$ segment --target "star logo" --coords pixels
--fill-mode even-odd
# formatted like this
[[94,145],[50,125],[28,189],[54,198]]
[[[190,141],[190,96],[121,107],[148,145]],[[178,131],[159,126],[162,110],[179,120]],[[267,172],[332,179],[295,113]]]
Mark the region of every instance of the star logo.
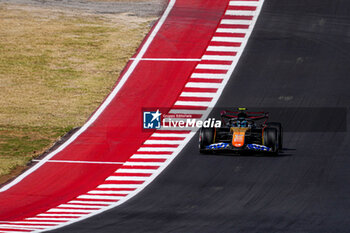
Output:
[[143,128],[146,129],[157,129],[161,128],[161,113],[158,108],[157,111],[144,111],[143,114]]
[[160,114],[159,109],[156,109],[158,110],[154,113],[151,113],[151,114],[153,117],[151,121],[152,122],[157,119],[159,119],[157,118],[161,116],[161,112]]

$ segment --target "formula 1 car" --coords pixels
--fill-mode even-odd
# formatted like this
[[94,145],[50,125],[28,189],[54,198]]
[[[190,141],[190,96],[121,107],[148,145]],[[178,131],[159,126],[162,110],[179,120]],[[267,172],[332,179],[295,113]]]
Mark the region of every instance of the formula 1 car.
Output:
[[275,122],[268,122],[268,112],[247,112],[245,108],[239,108],[238,111],[225,111],[221,112],[221,116],[222,126],[219,128],[201,128],[199,134],[199,147],[200,153],[206,153],[218,151],[241,152],[250,151],[270,153],[277,155],[282,148],[283,140],[283,132],[281,123]]

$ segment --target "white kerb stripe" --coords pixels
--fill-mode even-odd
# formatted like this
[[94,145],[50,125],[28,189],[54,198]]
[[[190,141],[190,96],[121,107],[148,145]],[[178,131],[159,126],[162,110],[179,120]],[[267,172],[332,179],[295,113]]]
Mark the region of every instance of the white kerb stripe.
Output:
[[225,13],[225,15],[235,15],[250,16],[254,16],[256,13],[256,11],[245,11],[231,10],[227,10]]
[[74,217],[73,216],[77,217],[85,215],[86,214],[79,214],[65,213],[61,214],[53,213],[42,213],[44,214],[39,214],[36,216],[70,216]]
[[177,105],[193,106],[209,106],[210,102],[202,102],[186,101],[178,101],[174,104]]
[[[68,202],[68,204],[103,204],[108,205],[113,204],[113,202],[111,203],[112,202],[100,201],[83,201],[76,200]],[[103,207],[108,207],[106,206],[105,206]]]
[[221,33],[246,33],[250,31],[250,29],[243,29],[227,28],[217,28],[216,32]]
[[225,75],[223,74],[206,73],[205,73],[193,73],[191,77],[192,78],[208,78],[219,79],[223,79]]
[[88,199],[103,199],[110,200],[108,199],[113,200],[118,200],[122,198],[119,196],[111,196],[95,195],[80,195],[79,198]]
[[[14,223],[18,224],[17,223],[21,224],[25,223],[24,224],[26,223],[31,224],[56,224],[56,225],[61,223],[59,222],[52,222],[46,221],[44,222],[36,220],[26,220],[24,221],[9,221],[6,223]],[[53,220],[55,219],[50,219]]]
[[235,59],[235,56],[228,56],[212,55],[203,55],[202,59],[205,60],[217,60],[232,61]]
[[176,148],[168,147],[142,147],[137,150],[140,152],[146,152],[144,151],[150,152],[154,151],[161,152],[172,152],[176,150]]
[[244,38],[234,37],[213,37],[212,41],[221,42],[227,42],[242,43],[244,40]]
[[62,204],[57,207],[63,207],[68,208],[66,207],[79,208],[103,208],[103,206],[101,206],[95,205],[97,206],[89,205],[85,205],[69,204]]
[[92,191],[87,192],[90,194],[128,194],[132,192],[133,191],[113,191],[111,190],[105,191],[94,190]]
[[229,4],[231,6],[256,6],[260,3],[257,1],[250,1],[252,2],[248,1],[230,1]]
[[134,166],[161,166],[165,163],[161,162],[127,162],[123,165]]
[[[13,224],[1,224],[0,227],[1,228],[11,229],[11,231],[4,230],[0,230],[0,232],[13,232],[12,230],[18,229],[21,230],[31,230],[40,229],[44,229],[49,226],[40,225],[29,225]],[[24,232],[22,231],[15,231],[18,232]]]
[[[195,92],[182,92],[180,96],[185,97],[214,97],[215,95],[215,93],[211,93],[197,92],[199,93]],[[205,111],[207,110],[202,110]]]
[[214,65],[208,64],[210,65],[206,64],[198,64],[196,68],[197,69],[205,69],[220,70],[228,70],[230,66],[231,65]]
[[239,48],[238,50],[238,47],[228,46],[209,46],[207,50],[208,51],[223,52],[238,52]]
[[71,213],[76,212],[80,212],[89,213],[93,211],[94,210],[79,209],[63,209],[53,208],[47,211],[48,212],[73,212]]
[[[184,137],[188,136],[187,132],[186,134],[172,133],[153,133],[152,136],[155,137]],[[171,110],[170,112],[169,110],[169,113],[173,113],[176,111],[178,110]],[[173,112],[171,111],[173,111],[175,111]]]
[[189,110],[183,109],[185,110],[177,109],[179,110],[174,109],[176,110],[172,110],[168,113],[177,114],[198,114],[202,115],[206,113],[208,111],[206,110]]
[[[138,184],[102,184],[97,187],[98,188],[133,188],[135,189],[141,186]],[[110,203],[108,202],[104,202],[101,204]]]
[[127,181],[144,181],[148,178],[147,177],[127,176],[110,176],[105,180],[112,180]]
[[[125,173],[151,173],[151,174],[155,172],[157,170],[151,169],[118,169],[118,172]],[[153,155],[147,155],[148,156],[155,156]],[[145,155],[143,155],[143,156],[147,156]],[[168,154],[167,156],[169,156]]]
[[[44,218],[46,217],[40,218],[36,217],[32,217],[30,218],[26,218],[26,220],[48,220],[46,221],[55,220],[67,220],[67,221],[71,220],[75,220],[74,218],[70,218],[58,217],[54,219],[52,218]],[[61,224],[63,223],[59,223],[57,224]],[[43,223],[45,222],[40,222]]]
[[[182,143],[184,141],[182,140],[147,140],[143,143],[146,144],[173,144],[178,145]],[[178,118],[174,118],[175,121]]]
[[170,155],[157,155],[141,154],[133,154],[135,155],[131,156],[131,158],[140,159],[147,159],[145,158],[152,159],[165,159],[169,158]]
[[[219,83],[213,83],[197,82],[189,82],[184,86],[187,87],[202,88],[218,88],[222,85]],[[199,102],[201,102],[200,100]]]
[[[29,230],[31,231],[27,231],[30,232],[37,230],[43,230],[47,228],[47,226],[31,226],[21,225],[17,224],[15,225],[9,224],[11,225],[2,224],[4,225],[0,225],[0,228],[3,228],[4,230],[1,230],[0,229],[0,233],[8,232],[11,233],[15,232],[17,233],[21,232],[19,233],[27,232],[22,230]],[[5,230],[5,229],[9,229],[7,230]]]
[[251,25],[249,24],[253,21],[251,20],[243,20],[227,19],[222,19],[220,23],[220,24],[231,25]]

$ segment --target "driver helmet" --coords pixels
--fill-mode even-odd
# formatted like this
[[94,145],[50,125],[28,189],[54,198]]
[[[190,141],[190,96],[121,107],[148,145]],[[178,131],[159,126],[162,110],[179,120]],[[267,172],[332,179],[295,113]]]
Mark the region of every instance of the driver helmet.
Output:
[[237,117],[238,123],[239,124],[238,127],[248,127],[248,123],[246,119],[247,118],[247,114],[243,112],[240,112]]

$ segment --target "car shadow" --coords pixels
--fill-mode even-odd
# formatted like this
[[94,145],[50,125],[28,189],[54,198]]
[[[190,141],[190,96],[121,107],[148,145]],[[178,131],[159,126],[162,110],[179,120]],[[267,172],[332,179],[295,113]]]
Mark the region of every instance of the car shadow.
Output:
[[276,155],[277,154],[258,152],[254,151],[236,152],[236,153],[224,151],[214,151],[207,153],[200,154],[203,156],[207,155],[216,156],[224,156],[243,157],[275,157],[273,158],[282,157],[286,157],[293,156],[294,153],[290,153],[297,150],[293,148],[284,148]]

